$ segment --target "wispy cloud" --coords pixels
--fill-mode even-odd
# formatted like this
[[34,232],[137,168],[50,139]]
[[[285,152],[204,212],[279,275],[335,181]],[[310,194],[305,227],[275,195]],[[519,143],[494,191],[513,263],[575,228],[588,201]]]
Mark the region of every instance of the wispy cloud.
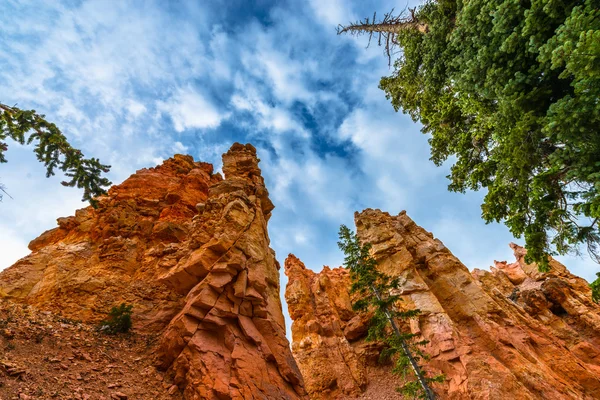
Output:
[[229,118],[229,113],[222,112],[213,104],[197,91],[189,87],[183,89],[179,89],[167,102],[159,102],[157,106],[159,110],[168,114],[172,120],[174,127],[177,132],[182,132],[186,130],[193,129],[215,128],[219,126],[223,120]]
[[352,9],[353,5],[351,1],[337,0],[324,1],[318,0],[310,0],[309,3],[317,19],[328,28],[332,28],[336,27],[340,24],[345,24],[358,20]]

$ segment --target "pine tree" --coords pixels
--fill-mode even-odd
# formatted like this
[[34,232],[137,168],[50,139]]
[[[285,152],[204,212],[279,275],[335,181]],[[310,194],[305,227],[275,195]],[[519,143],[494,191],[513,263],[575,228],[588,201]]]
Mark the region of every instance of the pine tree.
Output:
[[132,326],[132,313],[133,305],[130,305],[123,303],[118,306],[113,307],[109,313],[108,318],[100,322],[97,329],[102,332],[113,335],[121,333],[128,333]]
[[391,76],[382,78],[380,85],[396,110],[401,110],[423,125],[422,131],[430,136],[431,159],[437,166],[452,159],[449,190],[461,192],[486,188],[487,192],[482,205],[482,216],[486,223],[503,221],[516,237],[524,236],[528,251],[526,262],[536,262],[542,272],[549,269],[549,254],[568,254],[586,246],[592,258],[600,262],[600,81],[600,10],[597,0],[565,0],[533,2],[517,2],[510,0],[430,0],[402,17],[387,14],[383,21],[366,20],[338,28],[339,33],[378,35],[390,58],[396,46],[400,49]]
[[[4,140],[9,138],[21,144],[30,144],[35,142],[34,151],[38,160],[45,165],[47,178],[54,175],[56,168],[62,170],[69,179],[60,183],[65,186],[84,188],[83,201],[89,200],[95,206],[94,197],[107,193],[104,188],[109,186],[111,182],[101,174],[109,172],[110,165],[101,164],[97,158],[86,159],[80,150],[73,148],[55,124],[46,121],[44,115],[39,115],[33,110],[22,110],[16,107],[11,107],[0,103],[0,163],[6,163],[5,153],[9,147]],[[4,186],[0,185],[0,190],[6,193]]]
[[435,394],[430,387],[431,382],[444,382],[444,376],[428,377],[419,364],[419,360],[427,358],[419,347],[427,343],[427,341],[415,341],[416,335],[411,333],[403,332],[398,326],[395,320],[405,320],[417,317],[421,311],[417,309],[398,311],[394,305],[401,299],[395,292],[399,289],[399,282],[397,278],[393,278],[377,270],[377,262],[370,254],[371,244],[361,244],[356,234],[344,225],[340,226],[338,247],[345,253],[344,266],[349,269],[352,283],[350,291],[358,296],[359,300],[354,302],[353,307],[356,311],[373,312],[366,341],[382,340],[387,346],[381,354],[381,359],[395,359],[395,364],[392,372],[401,376],[406,383],[397,390],[404,395],[416,398],[435,399]]

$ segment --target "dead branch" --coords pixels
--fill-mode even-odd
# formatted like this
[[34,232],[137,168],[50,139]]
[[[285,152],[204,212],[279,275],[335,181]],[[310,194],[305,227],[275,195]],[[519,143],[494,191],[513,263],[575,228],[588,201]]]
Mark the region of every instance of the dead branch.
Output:
[[369,39],[367,47],[370,45],[373,34],[377,34],[378,40],[378,45],[382,47],[382,42],[390,66],[395,47],[398,45],[396,37],[400,32],[408,30],[415,30],[422,33],[428,33],[428,24],[419,21],[415,14],[415,9],[408,9],[408,15],[407,16],[406,9],[396,16],[393,9],[388,13],[386,13],[381,21],[377,21],[375,12],[372,19],[367,18],[345,26],[340,24],[337,28],[337,35],[348,33],[355,36],[369,34]]

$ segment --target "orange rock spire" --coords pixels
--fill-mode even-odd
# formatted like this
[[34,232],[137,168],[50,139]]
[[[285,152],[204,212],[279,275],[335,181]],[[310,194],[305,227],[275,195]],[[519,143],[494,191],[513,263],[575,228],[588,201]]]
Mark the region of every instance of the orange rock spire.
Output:
[[306,398],[302,378],[289,349],[279,295],[279,265],[269,244],[267,222],[273,207],[261,176],[255,149],[250,145],[235,144],[223,157],[225,179],[212,186],[197,223],[200,234],[195,237],[195,248],[188,257],[169,271],[163,278],[166,283],[186,295],[185,304],[169,325],[162,339],[159,353],[160,367],[174,372],[176,383],[185,388],[186,399],[293,399]]
[[186,399],[307,399],[302,378],[291,353],[287,339],[279,294],[279,266],[269,245],[267,222],[273,207],[264,184],[254,146],[235,143],[223,157],[224,180],[209,164],[195,162],[190,156],[177,155],[155,168],[140,170],[99,200],[99,207],[78,210],[74,217],[58,219],[59,227],[44,233],[30,244],[31,254],[0,274],[0,296],[87,322],[94,322],[103,318],[111,307],[122,302],[132,304],[134,327],[141,332],[159,334],[161,338],[156,351],[156,365],[169,375]]
[[[600,391],[600,309],[593,301],[586,281],[569,273],[563,265],[552,259],[550,273],[538,273],[536,265],[527,265],[523,260],[526,250],[512,244],[517,260],[514,264],[499,263],[490,271],[475,270],[472,274],[441,242],[415,223],[403,212],[396,216],[369,209],[355,215],[358,236],[373,245],[373,252],[382,271],[400,278],[403,306],[422,310],[421,317],[404,327],[430,341],[424,350],[432,357],[426,366],[433,373],[443,372],[448,380],[435,388],[442,399],[562,399],[566,398],[595,399]],[[324,269],[319,275],[307,269],[292,255],[286,261],[286,273],[291,277],[285,293],[292,320],[293,352],[304,375],[307,390],[313,399],[343,399],[374,387],[380,394],[398,384],[398,380],[389,376],[389,367],[378,365],[373,359],[375,345],[364,342],[365,321],[352,312],[348,295],[349,277],[343,269]],[[323,369],[324,362],[338,367]]]

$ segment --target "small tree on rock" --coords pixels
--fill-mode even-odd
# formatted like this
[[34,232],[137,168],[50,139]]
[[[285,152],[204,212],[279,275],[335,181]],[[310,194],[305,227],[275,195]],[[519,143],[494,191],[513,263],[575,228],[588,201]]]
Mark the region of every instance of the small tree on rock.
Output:
[[353,307],[356,311],[369,311],[373,312],[366,341],[378,340],[383,341],[387,346],[381,353],[381,359],[394,359],[393,373],[402,376],[406,383],[397,390],[406,396],[431,400],[437,398],[429,385],[433,382],[444,382],[444,376],[428,377],[418,362],[427,357],[419,348],[428,341],[417,341],[415,334],[403,332],[396,323],[396,319],[405,320],[416,317],[420,314],[420,310],[416,309],[402,311],[398,311],[395,305],[401,298],[393,292],[399,288],[399,278],[393,278],[377,270],[377,262],[370,253],[370,244],[361,244],[356,234],[344,225],[340,226],[338,247],[345,253],[344,266],[349,269],[352,283],[350,292],[358,295],[360,299],[354,302]]
[[132,326],[132,320],[131,318],[133,305],[128,305],[123,302],[120,306],[111,308],[108,319],[101,322],[98,328],[101,331],[109,334],[128,333]]

